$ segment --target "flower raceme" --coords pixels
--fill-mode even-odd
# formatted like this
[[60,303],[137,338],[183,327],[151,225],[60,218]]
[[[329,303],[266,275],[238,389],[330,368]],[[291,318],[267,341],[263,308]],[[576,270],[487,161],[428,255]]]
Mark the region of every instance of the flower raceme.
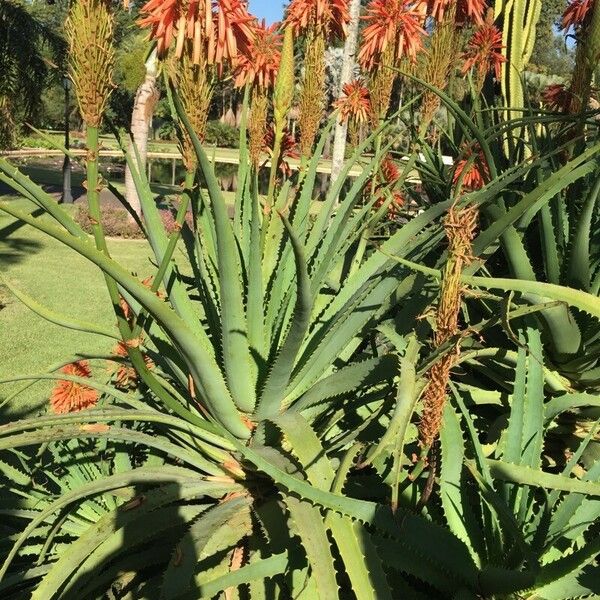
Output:
[[287,10],[285,21],[287,25],[291,26],[296,34],[303,34],[312,29],[324,34],[329,38],[345,39],[346,35],[346,29],[350,20],[348,0],[291,0]]
[[253,32],[253,23],[257,20],[248,13],[245,2],[241,0],[169,0],[149,0],[141,9],[142,17],[138,22],[139,26],[151,28],[150,38],[157,41],[157,49],[159,56],[163,56],[176,39],[176,57],[180,58],[183,51],[185,39],[193,40],[193,56],[198,57],[204,54],[199,48],[204,44],[206,48],[207,63],[222,67],[225,62],[230,61],[236,65],[239,50],[249,43]]
[[571,93],[564,84],[557,83],[549,85],[542,91],[542,103],[551,110],[568,111],[570,107],[572,99],[572,95]]
[[594,0],[569,0],[569,3],[563,14],[561,25],[563,29],[567,30],[571,28],[577,28],[584,24],[589,14],[591,14],[591,9],[594,3]]
[[[96,406],[99,398],[98,392],[94,389],[80,383],[67,380],[58,380],[50,396],[50,403],[52,411],[56,414],[62,414],[79,411]],[[65,375],[83,378],[91,378],[91,370],[88,361],[82,360],[64,366],[60,371]]]
[[[292,170],[287,160],[288,159],[298,159],[300,156],[297,144],[293,136],[285,130],[281,143],[278,168],[282,175],[286,177],[290,177]],[[270,157],[274,156],[275,136],[275,132],[272,126],[267,129],[264,142],[266,150]]]
[[342,86],[343,95],[333,104],[334,108],[339,110],[339,114],[341,122],[347,122],[352,119],[356,124],[364,124],[368,122],[372,110],[369,90],[360,79],[356,79]]
[[393,159],[391,155],[387,155],[383,160],[379,172],[379,177],[371,178],[367,183],[365,187],[365,201],[368,201],[371,194],[376,198],[373,204],[373,209],[378,210],[389,200],[387,211],[388,218],[393,219],[398,215],[399,210],[405,203],[404,197],[400,191],[395,188],[401,177],[401,173],[397,164]]
[[235,77],[235,87],[243,87],[247,84],[257,86],[265,90],[273,87],[280,64],[281,58],[282,36],[278,33],[279,23],[267,26],[264,20],[260,24],[256,24],[253,28],[252,33],[245,47],[239,56]]
[[[109,372],[114,373],[115,385],[119,388],[125,390],[137,387],[139,380],[137,372],[133,366],[128,361],[129,356],[126,344],[122,340],[116,344],[112,351],[113,356],[118,360],[109,362]],[[147,368],[151,370],[154,366],[153,361],[146,355],[143,356]]]
[[470,69],[474,68],[477,74],[479,81],[482,83],[488,73],[493,70],[497,80],[501,79],[501,70],[502,64],[506,62],[506,58],[502,53],[503,48],[501,31],[494,25],[486,22],[476,30],[469,42],[466,51],[463,55],[465,62],[462,71],[465,75]]
[[457,162],[453,178],[453,185],[461,183],[461,187],[466,191],[474,191],[483,188],[490,179],[489,169],[482,151],[478,149],[475,159],[471,158],[473,154],[473,150],[467,148],[463,153],[464,158]]
[[385,65],[394,67],[404,56],[415,61],[417,53],[423,48],[423,36],[427,33],[423,27],[426,16],[426,5],[423,1],[405,0],[371,0],[367,7],[367,12],[363,18],[366,24],[362,37],[362,43],[358,58],[359,62],[363,68],[369,71],[376,67],[381,61],[383,55],[389,48],[393,48],[393,57],[394,65]]
[[471,21],[479,25],[483,24],[485,12],[488,7],[487,0],[427,0],[428,14],[436,20],[441,21],[444,17],[445,12],[451,8],[454,3],[456,6],[456,14],[455,19],[457,24],[464,24]]
[[322,117],[324,108],[326,71],[325,56],[326,46],[336,38],[344,38],[349,20],[348,0],[292,0],[288,6],[285,21],[286,28],[298,35],[304,35],[304,71],[299,100],[300,153],[305,160],[311,155]]

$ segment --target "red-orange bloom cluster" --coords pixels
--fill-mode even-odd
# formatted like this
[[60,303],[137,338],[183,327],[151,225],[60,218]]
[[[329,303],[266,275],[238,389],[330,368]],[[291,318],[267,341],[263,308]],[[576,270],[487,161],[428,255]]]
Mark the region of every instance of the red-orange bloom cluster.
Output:
[[150,38],[157,40],[157,53],[162,57],[176,38],[176,56],[181,57],[185,39],[193,40],[193,61],[198,62],[204,44],[207,63],[221,66],[227,61],[236,62],[239,48],[247,44],[251,36],[255,18],[248,13],[245,2],[241,0],[213,0],[178,0],[150,0],[142,7],[141,12],[144,17],[137,22],[141,26],[151,28]]
[[[125,299],[121,295],[119,303],[121,309],[123,313],[124,318],[131,324],[133,320],[134,315],[130,305],[129,305]],[[153,276],[148,276],[141,282],[147,289],[151,289],[153,284]],[[163,293],[157,290],[156,296],[161,299],[165,297]]]
[[371,0],[367,7],[367,12],[363,19],[368,23],[362,34],[362,44],[358,59],[363,68],[370,70],[378,65],[384,52],[391,46],[395,48],[394,60],[396,64],[402,57],[407,56],[412,60],[416,59],[417,52],[423,47],[423,37],[426,33],[423,27],[426,7],[421,0]]
[[385,183],[388,185],[393,185],[397,183],[400,179],[401,175],[400,170],[397,164],[389,154],[383,159],[381,166],[380,171]]
[[428,6],[428,14],[438,21],[443,19],[445,11],[449,9],[452,4],[456,4],[456,23],[461,24],[471,21],[479,25],[483,24],[485,12],[488,6],[487,0],[427,0]]
[[562,23],[562,28],[566,30],[570,29],[571,27],[576,28],[582,25],[589,14],[591,14],[591,10],[594,0],[570,0],[568,5],[563,14]]
[[[280,151],[278,168],[285,177],[288,177],[293,173],[287,159],[296,159],[300,156],[297,143],[293,136],[289,132],[285,131],[282,139]],[[267,130],[265,137],[265,147],[268,153],[272,158],[275,142],[275,133],[272,124]]]
[[389,194],[392,197],[387,209],[388,216],[391,220],[397,216],[401,207],[405,204],[405,200],[400,191],[393,189],[402,176],[397,164],[389,154],[383,160],[380,167],[380,181],[373,189],[373,181],[369,181],[365,189],[366,201],[372,192],[376,199],[373,205],[374,210],[379,210],[389,199]]
[[489,169],[482,151],[479,150],[474,160],[471,159],[473,151],[468,148],[464,153],[464,158],[457,162],[453,178],[453,184],[457,184],[461,180],[462,189],[469,191],[474,191],[483,188],[490,178]]
[[[58,380],[54,388],[50,397],[50,402],[52,411],[57,414],[63,414],[74,412],[93,407],[97,404],[99,397],[98,392],[94,389],[80,383],[66,380]],[[83,378],[91,378],[91,370],[87,361],[82,360],[67,365],[61,369],[62,374]]]
[[501,75],[501,65],[506,62],[506,58],[502,53],[503,46],[502,41],[502,34],[497,27],[488,23],[486,23],[477,29],[468,44],[466,52],[462,55],[465,62],[462,70],[463,74],[467,73],[471,68],[475,68],[480,79],[484,79],[488,72],[494,70],[496,79],[500,79]]
[[296,34],[304,33],[310,28],[315,28],[324,31],[329,35],[342,39],[346,37],[346,29],[350,20],[348,0],[291,0],[286,12],[285,23],[293,28]]
[[343,96],[333,103],[334,108],[339,110],[340,118],[344,123],[352,119],[357,123],[366,123],[371,113],[371,108],[370,93],[368,89],[361,80],[356,79],[348,83],[343,86]]
[[248,84],[253,84],[262,88],[267,89],[273,86],[279,68],[281,57],[282,37],[278,32],[278,23],[267,27],[264,20],[261,24],[257,24],[253,29],[253,33],[245,49],[240,53],[235,78],[235,85],[240,88]]
[[[134,367],[127,362],[128,358],[128,353],[126,344],[122,340],[112,349],[112,354],[121,360],[112,362],[110,369],[115,375],[115,382],[116,386],[122,389],[129,389],[137,386],[138,382],[138,375]],[[152,369],[154,365],[153,361],[148,356],[144,355],[144,360],[148,369]]]
[[553,110],[562,111],[568,111],[573,97],[571,93],[564,84],[551,84],[546,87],[542,93],[542,101],[544,105]]

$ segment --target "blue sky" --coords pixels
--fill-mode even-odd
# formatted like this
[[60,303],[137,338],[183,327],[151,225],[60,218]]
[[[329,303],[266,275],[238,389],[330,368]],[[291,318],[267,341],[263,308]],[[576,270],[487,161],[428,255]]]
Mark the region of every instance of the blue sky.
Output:
[[276,21],[281,20],[282,16],[284,0],[249,0],[249,5],[251,13],[261,19],[264,18],[270,24]]

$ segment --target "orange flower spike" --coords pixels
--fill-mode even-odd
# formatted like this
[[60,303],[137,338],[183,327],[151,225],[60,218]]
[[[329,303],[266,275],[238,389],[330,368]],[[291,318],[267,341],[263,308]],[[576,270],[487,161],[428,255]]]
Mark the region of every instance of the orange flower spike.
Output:
[[279,69],[281,58],[282,37],[278,32],[278,24],[267,26],[264,20],[255,26],[247,47],[239,54],[238,65],[235,75],[235,86],[240,88],[249,83],[264,89],[268,89],[274,86],[276,76]]
[[444,18],[445,11],[454,3],[456,3],[456,20],[457,24],[461,25],[471,21],[478,25],[483,25],[485,13],[488,7],[487,0],[428,0],[428,14],[439,22]]
[[217,9],[217,21],[218,25],[215,35],[217,42],[217,64],[221,65],[224,61],[229,60],[235,65],[240,51],[244,50],[249,44],[254,33],[256,18],[251,15],[247,10],[246,3],[241,0],[216,0],[215,5]]
[[568,5],[563,14],[561,26],[566,30],[579,27],[584,24],[587,17],[591,12],[594,0],[570,0]]
[[371,110],[370,92],[366,86],[358,79],[348,83],[343,86],[343,96],[333,104],[334,108],[339,110],[340,119],[343,123],[353,118],[356,123],[367,123]]
[[[292,170],[287,160],[288,159],[297,159],[301,156],[298,151],[298,146],[294,138],[288,131],[285,131],[282,139],[279,161],[279,169],[284,176],[287,177],[291,176]],[[265,145],[267,152],[272,157],[275,143],[275,134],[273,126],[270,126],[267,130],[265,138]]]
[[367,13],[363,18],[367,24],[362,35],[362,45],[358,58],[360,64],[369,71],[376,67],[380,61],[382,55],[389,46],[395,45],[395,54],[394,59],[397,63],[405,56],[414,61],[418,52],[423,48],[423,38],[426,34],[423,24],[425,19],[424,4],[419,0],[371,0],[367,7]]
[[[138,382],[138,375],[134,367],[127,363],[129,355],[126,342],[120,341],[112,348],[112,355],[121,360],[117,362],[109,362],[109,371],[114,372],[116,386],[122,389],[126,389],[137,386]],[[147,368],[150,369],[154,368],[154,362],[145,354],[143,358]]]
[[476,68],[479,79],[482,81],[489,71],[493,70],[498,81],[501,77],[501,65],[506,62],[506,57],[501,53],[504,47],[502,43],[502,33],[497,27],[490,23],[486,23],[476,30],[468,44],[467,51],[462,55],[465,61],[462,71],[464,75],[472,68]]
[[206,54],[209,64],[215,64],[221,69],[224,62],[229,61],[235,64],[239,49],[248,43],[252,30],[252,23],[256,20],[248,13],[245,3],[241,0],[215,0],[214,6],[212,0],[150,0],[142,7],[141,12],[144,17],[138,21],[138,25],[151,28],[150,39],[156,39],[159,56],[163,57],[176,38],[176,55],[179,59],[182,55],[185,38],[193,40],[194,58],[199,60],[201,43],[206,43]]
[[347,26],[350,20],[348,0],[291,0],[287,10],[285,23],[291,26],[297,35],[304,33],[311,27],[324,29],[328,36],[345,39],[347,31]]
[[462,177],[462,188],[467,191],[474,191],[483,188],[489,180],[490,176],[489,171],[483,152],[479,150],[475,159],[470,161],[473,151],[467,148],[464,153],[464,158],[457,162],[453,178],[453,183],[455,186]]
[[568,111],[572,100],[572,95],[564,84],[551,84],[546,87],[542,93],[542,103],[550,109],[555,110]]
[[[63,414],[75,412],[96,406],[99,398],[98,392],[94,389],[80,383],[66,380],[58,380],[51,394],[50,399],[51,410],[56,414]],[[61,369],[62,374],[83,378],[91,378],[91,370],[87,361],[82,360],[67,365]]]
[[386,184],[391,185],[395,184],[400,180],[401,176],[400,170],[397,164],[393,159],[391,155],[387,155],[382,162],[381,167],[381,173]]

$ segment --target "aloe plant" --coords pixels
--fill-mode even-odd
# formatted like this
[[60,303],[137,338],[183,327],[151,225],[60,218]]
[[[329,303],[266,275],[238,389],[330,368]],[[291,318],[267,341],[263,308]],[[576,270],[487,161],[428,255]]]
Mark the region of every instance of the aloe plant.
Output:
[[[432,204],[379,243],[369,239],[393,198],[374,211],[378,198],[363,194],[391,147],[385,123],[358,147],[323,197],[314,202],[318,166],[334,120],[329,120],[315,150],[292,179],[279,179],[276,146],[266,198],[259,193],[257,172],[249,160],[243,123],[240,144],[239,190],[230,212],[208,157],[184,111],[176,87],[168,86],[176,116],[194,149],[197,172],[188,172],[173,233],[166,233],[141,163],[117,131],[140,200],[144,226],[156,269],[149,288],[111,257],[102,230],[98,198],[97,121],[88,131],[89,208],[94,219],[94,241],[43,190],[0,157],[0,178],[52,217],[40,219],[2,201],[0,209],[77,251],[104,273],[119,325],[112,330],[55,313],[8,282],[8,287],[35,312],[55,323],[122,341],[141,384],[135,391],[121,392],[111,383],[57,372],[12,376],[11,381],[63,380],[96,390],[100,399],[96,408],[60,415],[46,414],[0,426],[6,540],[1,547],[0,589],[6,598],[203,597],[332,598],[571,598],[596,592],[590,573],[599,550],[596,525],[599,490],[596,465],[578,466],[597,434],[595,422],[566,465],[553,466],[546,451],[563,413],[599,405],[591,385],[581,393],[566,376],[581,348],[594,349],[600,310],[595,272],[584,260],[594,220],[597,189],[573,211],[582,216],[567,253],[569,266],[554,270],[550,233],[569,237],[567,197],[596,172],[598,144],[564,162],[552,148],[524,148],[544,139],[536,134],[504,154],[505,131],[557,123],[537,114],[502,123],[494,111],[477,112],[474,119],[439,91],[464,138],[479,145],[490,172],[483,189],[463,195],[433,149],[423,144],[402,162],[401,186],[417,167]],[[481,212],[482,222],[467,269],[455,275],[467,288],[454,295],[469,330],[431,344],[427,309],[434,308],[447,260],[442,218],[456,207]],[[459,343],[462,347],[438,439],[441,469],[435,446],[429,466],[417,434],[428,371]],[[291,95],[289,68],[275,85],[276,140],[281,137]],[[538,219],[545,236],[543,261],[530,261],[526,233]],[[292,56],[292,39],[288,31],[285,54]],[[375,155],[364,158],[376,138]],[[185,223],[190,208],[193,226]]]
[[[78,251],[108,275],[136,313],[135,335],[156,360],[155,370],[143,369],[142,393],[123,393],[106,384],[49,372],[28,379],[68,379],[98,389],[103,405],[80,413],[44,416],[0,426],[10,534],[1,571],[5,596],[31,593],[33,598],[101,597],[107,590],[136,597],[209,597],[237,587],[265,597],[335,598],[350,587],[358,598],[431,597],[501,597],[519,593],[541,598],[571,598],[580,594],[597,550],[592,536],[598,490],[593,469],[582,480],[569,476],[593,437],[591,432],[563,473],[550,473],[541,461],[544,438],[564,410],[595,402],[570,391],[545,399],[554,373],[544,365],[539,329],[520,330],[508,424],[498,429],[493,453],[482,447],[474,416],[487,399],[497,406],[502,388],[473,391],[466,382],[458,382],[442,426],[439,490],[422,516],[413,512],[427,479],[408,460],[415,448],[420,396],[428,363],[437,359],[423,346],[427,333],[412,320],[435,296],[436,272],[421,265],[440,252],[442,230],[438,221],[455,200],[437,203],[396,231],[379,249],[356,255],[357,241],[378,216],[360,202],[364,185],[386,149],[363,165],[363,171],[336,207],[345,179],[334,182],[315,216],[309,211],[324,136],[306,171],[280,187],[271,212],[264,214],[253,174],[242,161],[238,180],[243,184],[230,220],[212,167],[192,129],[188,129],[209,194],[190,188],[196,226],[167,235],[160,224],[147,180],[132,156],[127,156],[141,199],[149,240],[158,266],[153,289],[149,290],[94,245],[63,210],[4,160],[0,161],[3,178],[51,214],[58,226],[22,213],[6,202],[0,208]],[[526,280],[501,280],[465,275],[471,287],[506,289],[569,304],[600,318],[599,300],[587,292]],[[545,186],[524,197],[510,215],[478,236],[480,252],[495,250],[503,226],[550,194]],[[464,200],[486,206],[532,169],[524,162]],[[22,293],[20,298],[41,314],[75,328],[112,335],[48,312],[40,303]],[[558,186],[595,156],[591,151],[549,178]],[[176,247],[186,251],[195,279],[182,276],[172,259]],[[50,480],[38,481],[40,467],[56,468]],[[360,147],[343,172],[362,162]],[[525,309],[508,304],[508,320]],[[461,364],[476,364],[478,347]],[[167,302],[154,295],[161,281]],[[413,156],[404,168],[405,178],[418,158]],[[40,447],[33,460],[24,451]]]

